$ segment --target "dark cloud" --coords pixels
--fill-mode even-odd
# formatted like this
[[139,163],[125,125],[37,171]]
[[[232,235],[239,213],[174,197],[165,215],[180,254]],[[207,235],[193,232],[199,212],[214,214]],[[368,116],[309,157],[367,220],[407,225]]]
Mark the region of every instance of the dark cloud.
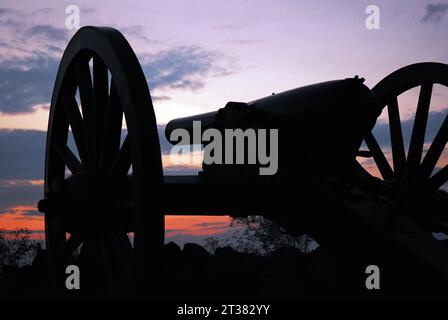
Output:
[[0,8],[0,17],[9,16],[13,15],[12,16],[18,15],[21,13],[18,10],[10,8]]
[[[68,39],[68,33],[65,28],[43,23],[36,24],[29,17],[14,9],[6,8],[0,8],[0,25],[8,29],[7,37],[0,40],[0,46],[2,50],[0,57],[0,113],[14,114],[32,112],[35,105],[50,103],[52,91],[59,63]],[[208,76],[225,76],[232,73],[230,68],[222,65],[223,56],[216,52],[206,50],[198,46],[180,46],[154,53],[141,54],[139,59],[148,81],[150,90],[165,89],[177,89],[198,90],[204,86]],[[143,26],[137,25],[120,26],[119,30],[127,37],[146,42],[156,42],[146,37]],[[166,94],[156,95],[153,100],[158,101],[170,100]],[[96,9],[91,7],[85,7],[86,12],[92,12]],[[40,13],[48,11],[47,9],[41,9]]]
[[[46,136],[46,131],[28,130],[0,130],[0,180],[38,180],[43,179]],[[158,125],[159,140],[162,154],[169,154],[172,146],[164,136],[165,125]],[[197,167],[185,165],[180,165],[176,167],[166,169],[168,174],[190,174],[197,171]],[[71,149],[76,152],[75,145],[70,134],[68,144]],[[124,129],[121,135],[123,140],[127,132]]]
[[50,100],[59,62],[57,59],[46,57],[39,57],[18,60],[0,61],[0,112],[4,113],[15,114],[30,112],[34,111],[33,107],[39,104],[48,104]]
[[2,25],[4,27],[16,29],[20,27],[21,26],[20,24],[17,20],[8,18],[10,19],[1,19],[0,21],[0,25]]
[[[425,137],[425,142],[432,142],[446,116],[448,115],[448,108],[442,110],[430,112],[428,116],[428,120]],[[373,132],[380,146],[388,148],[391,145],[389,129],[389,125],[387,122],[383,122],[377,124],[374,129]],[[413,116],[412,118],[405,120],[401,122],[404,143],[407,149],[410,139],[414,122]]]
[[[19,205],[30,206],[35,206],[39,200],[43,197],[43,185],[35,184],[29,181],[24,180],[10,181],[4,180],[0,180],[0,216],[6,213],[11,212],[11,208],[15,207]],[[26,214],[32,215],[36,214],[36,210],[26,210]]]
[[34,37],[39,37],[45,40],[50,41],[63,41],[67,39],[67,30],[63,28],[57,28],[53,26],[49,25],[34,25],[26,30],[26,34],[29,36]]
[[194,224],[194,226],[201,227],[214,227],[218,226],[222,227],[224,226],[228,226],[229,224],[225,222],[203,222],[205,223],[200,223]]
[[203,48],[195,46],[183,46],[174,48],[169,50],[165,50],[153,55],[146,55],[142,57],[142,67],[148,80],[150,89],[162,88],[181,89],[197,90],[204,87],[207,77],[218,71],[223,67],[218,67],[218,61],[221,57],[218,53],[205,50]]
[[189,230],[183,229],[175,229],[165,228],[165,234],[169,233],[178,232],[186,232]]
[[37,210],[37,208],[34,210],[19,211],[21,213],[16,215],[18,216],[14,217],[14,220],[31,220],[36,217],[42,217],[45,215]]
[[448,3],[444,3],[441,2],[437,3],[432,3],[427,5],[425,9],[425,14],[421,21],[425,23],[433,22],[436,23],[442,20],[447,13],[448,11]]
[[29,180],[36,180],[43,179],[44,164],[45,146],[46,133],[44,131],[26,130],[0,130],[0,180],[24,179]]
[[25,218],[34,217],[39,217],[45,215],[41,212],[37,211],[37,207],[35,210],[28,210],[24,212],[22,212],[22,214]]
[[[50,103],[52,91],[60,59],[42,55],[30,58],[14,59],[0,61],[0,112],[11,114],[33,112],[35,105]],[[196,90],[204,86],[208,76],[213,76],[217,73],[221,76],[230,74],[223,68],[218,66],[219,54],[210,52],[198,47],[180,47],[170,50],[162,51],[156,54],[142,57],[141,62],[151,90],[170,88]],[[49,28],[34,29],[36,33],[41,33],[53,37],[61,37],[56,30],[53,35]],[[166,95],[154,95],[154,101],[161,101],[171,99]],[[58,47],[50,44],[45,49],[54,52],[58,52]]]

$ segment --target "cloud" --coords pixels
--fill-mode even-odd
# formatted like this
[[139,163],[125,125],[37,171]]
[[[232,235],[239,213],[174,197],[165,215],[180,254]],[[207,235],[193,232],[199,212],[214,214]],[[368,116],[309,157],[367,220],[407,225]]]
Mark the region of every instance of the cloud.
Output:
[[67,30],[63,28],[57,28],[53,26],[49,25],[34,25],[26,30],[27,34],[32,37],[39,37],[45,40],[50,41],[63,41],[67,39],[68,33],[67,35]]
[[[62,49],[66,44],[69,31],[63,27],[49,24],[42,24],[41,21],[46,21],[48,12],[52,10],[49,8],[43,8],[28,14],[15,9],[5,8],[0,8],[0,21],[2,42],[6,44],[0,51],[0,61],[5,61],[26,58],[34,58],[40,56],[60,58]],[[55,46],[61,50],[54,51]]]
[[[46,133],[45,131],[31,130],[5,130],[0,129],[0,181],[13,180],[42,180],[44,172]],[[170,174],[193,174],[198,171],[198,166],[184,165],[165,168],[165,173]],[[164,133],[165,125],[158,125],[157,129],[158,131],[161,153],[165,155],[169,154],[172,146],[166,138]],[[75,145],[70,135],[68,146],[76,153]],[[121,135],[123,140],[127,132],[124,129]]]
[[[17,180],[13,181],[9,180],[0,180],[0,216],[9,213],[19,211],[16,209],[18,205],[25,208],[31,207],[29,206],[35,207],[37,203],[43,196],[43,186],[26,180]],[[23,211],[26,215],[31,216],[37,214],[35,210],[27,209]]]
[[164,50],[154,54],[147,54],[141,57],[142,67],[148,80],[149,89],[182,89],[197,90],[204,87],[207,77],[221,73],[227,68],[220,65],[220,60],[224,57],[216,52],[206,50],[198,46],[180,46],[168,50]]
[[25,218],[34,217],[39,217],[44,215],[43,213],[36,210],[27,210],[23,212],[23,216],[27,217]]
[[[67,44],[69,33],[68,29],[47,23],[42,23],[44,15],[51,9],[41,9],[29,14],[10,8],[0,8],[1,39],[0,44],[0,113],[15,114],[34,112],[36,105],[49,104],[51,99],[52,90],[60,60]],[[143,52],[139,54],[139,59],[146,76],[150,89],[155,91],[154,101],[165,101],[171,98],[162,90],[169,89],[198,90],[204,87],[208,77],[225,76],[232,73],[232,69],[224,64],[225,57],[218,52],[207,50],[199,46],[188,45],[186,46],[177,46],[153,53]],[[120,26],[119,30],[128,38],[146,43],[154,41],[147,38],[143,26],[138,25]],[[87,12],[94,12],[94,8],[86,7]]]
[[[11,208],[17,207],[19,205],[35,205],[43,196],[43,186],[46,136],[46,131],[30,130],[8,130],[0,129],[0,215],[11,212]],[[193,174],[198,171],[198,168],[191,168],[187,165],[173,168],[164,168],[165,174]],[[158,130],[162,154],[168,154],[172,145],[166,139],[164,133],[165,126],[159,125]],[[27,218],[39,214],[31,210],[24,213]],[[73,141],[69,139],[69,146],[74,152],[75,149]],[[122,135],[123,139],[127,132],[124,130]]]
[[166,101],[171,100],[171,97],[170,97],[166,95],[155,95],[157,96],[152,95],[151,97],[153,101]]
[[17,114],[22,113],[33,112],[36,105],[45,104],[49,104],[56,75],[59,62],[57,59],[48,57],[38,56],[37,57],[18,60],[0,61],[0,113]]
[[0,17],[11,16],[19,15],[21,13],[17,10],[12,8],[0,8]]
[[[0,180],[39,180],[43,179],[44,165],[45,147],[46,133],[43,131],[29,130],[0,130]],[[23,186],[18,185],[19,189]],[[22,187],[28,187],[27,184]]]
[[189,230],[185,229],[175,229],[165,228],[165,234],[174,233],[182,232],[186,232]]
[[230,225],[226,222],[205,222],[203,223],[198,223],[194,224],[194,226],[199,227],[204,227],[208,228],[209,227],[214,227],[219,226],[221,227]]
[[[448,107],[439,111],[433,111],[429,113],[425,137],[425,142],[432,142],[446,116],[448,115]],[[376,124],[373,133],[379,144],[383,147],[390,147],[391,145],[389,129],[389,123],[385,122],[380,122]],[[414,121],[414,117],[410,118],[401,122],[404,144],[407,149],[409,143],[412,132]]]
[[[54,83],[60,59],[44,54],[18,59],[12,59],[0,61],[0,113],[15,114],[34,112],[36,105],[50,103]],[[191,90],[197,90],[205,86],[208,76],[224,76],[230,74],[229,69],[220,66],[219,54],[205,50],[199,47],[193,46],[188,47],[184,46],[162,51],[152,55],[146,55],[141,58],[141,64],[147,79],[150,90],[176,89]],[[42,26],[34,29],[34,33],[42,36],[58,38],[64,36],[56,30]],[[171,99],[167,94],[154,95],[154,101],[165,101]],[[41,47],[54,53],[59,51],[58,47],[52,45],[42,45]]]
[[134,25],[130,26],[126,26],[118,27],[118,28],[123,35],[127,38],[131,38],[132,37],[136,39],[140,40],[146,43],[155,42],[157,41],[153,40],[150,40],[145,34],[143,26],[139,25]]
[[442,20],[447,13],[448,11],[448,3],[444,3],[440,2],[438,3],[432,3],[427,5],[425,9],[425,14],[421,21],[425,23],[429,23],[432,22],[436,23]]

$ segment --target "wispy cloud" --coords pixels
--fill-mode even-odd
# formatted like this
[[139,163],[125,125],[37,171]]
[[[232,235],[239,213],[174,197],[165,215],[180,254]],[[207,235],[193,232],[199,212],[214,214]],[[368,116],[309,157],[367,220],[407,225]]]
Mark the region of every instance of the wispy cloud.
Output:
[[58,28],[51,25],[41,24],[39,25],[35,25],[31,27],[29,27],[26,31],[27,34],[32,37],[39,37],[47,41],[55,41],[57,42],[66,40],[68,35],[66,30],[62,28]]
[[444,3],[440,2],[438,3],[432,3],[427,5],[425,9],[425,14],[421,21],[425,23],[436,23],[440,21],[444,18],[448,11],[448,3]]
[[208,77],[223,74],[228,74],[230,68],[222,64],[223,57],[220,53],[208,50],[198,46],[180,46],[168,50],[164,50],[154,54],[146,54],[141,58],[142,66],[147,78],[150,89],[156,88],[161,89],[180,89],[197,90],[203,88]]

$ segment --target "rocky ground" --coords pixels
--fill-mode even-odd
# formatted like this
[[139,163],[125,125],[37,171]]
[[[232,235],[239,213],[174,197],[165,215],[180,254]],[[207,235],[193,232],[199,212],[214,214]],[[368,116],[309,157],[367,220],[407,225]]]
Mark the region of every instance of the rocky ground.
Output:
[[[160,297],[166,299],[264,299],[291,299],[338,298],[370,298],[378,295],[365,289],[365,270],[357,266],[347,270],[346,264],[342,263],[339,258],[320,248],[306,254],[293,247],[283,247],[266,256],[238,252],[230,247],[217,248],[214,254],[210,254],[206,249],[199,245],[192,243],[185,244],[184,249],[172,242],[165,245],[165,261],[164,288],[160,293]],[[0,279],[0,299],[52,299],[48,286],[46,252],[41,249],[31,265],[18,268],[4,267]]]

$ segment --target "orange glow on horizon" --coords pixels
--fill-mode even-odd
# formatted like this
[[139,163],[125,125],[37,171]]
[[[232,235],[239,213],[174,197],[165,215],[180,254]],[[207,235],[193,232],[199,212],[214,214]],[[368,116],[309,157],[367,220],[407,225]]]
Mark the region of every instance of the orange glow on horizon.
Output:
[[180,234],[196,235],[201,236],[213,235],[221,233],[227,231],[230,227],[231,218],[228,216],[195,216],[165,216],[165,236],[168,237]]
[[[167,238],[172,236],[181,234],[185,235],[206,236],[210,236],[222,233],[228,230],[230,227],[231,218],[228,216],[165,216],[165,234]],[[45,227],[43,215],[37,214],[37,210],[35,206],[29,205],[20,205],[8,209],[6,213],[0,215],[0,229],[9,230],[15,230],[24,228],[34,232],[32,235],[32,239],[43,240]],[[36,212],[36,215],[26,214],[31,212],[32,213]]]
[[27,212],[37,211],[35,206],[27,205],[22,205],[11,208],[5,213],[0,216],[0,229],[8,230],[25,229],[32,231],[31,238],[34,240],[44,240],[45,237],[43,233],[44,229],[44,219],[43,215],[27,215]]

